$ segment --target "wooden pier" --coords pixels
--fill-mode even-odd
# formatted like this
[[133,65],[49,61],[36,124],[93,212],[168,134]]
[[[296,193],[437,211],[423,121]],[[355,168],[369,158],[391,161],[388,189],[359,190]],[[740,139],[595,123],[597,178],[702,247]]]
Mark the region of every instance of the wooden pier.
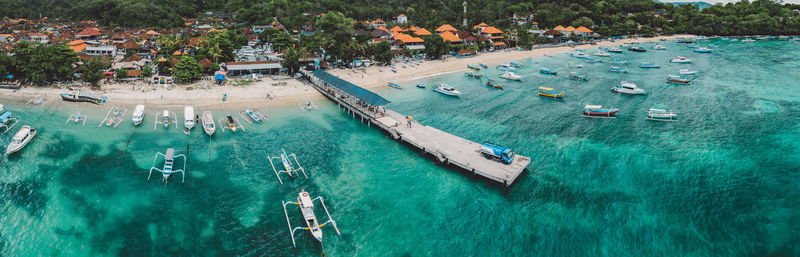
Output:
[[[413,121],[410,129],[407,125],[406,115],[401,114],[394,111],[375,106],[368,106],[363,101],[331,88],[326,82],[312,74],[306,74],[312,86],[328,98],[335,102],[348,113],[366,123],[370,126],[374,125],[390,135],[394,139],[405,143],[416,148],[426,154],[430,154],[440,163],[444,165],[452,165],[460,168],[474,175],[480,176],[502,184],[507,187],[511,186],[524,171],[530,162],[530,158],[517,154],[511,164],[505,164],[496,160],[485,158],[480,152],[481,144],[456,136],[432,127]],[[332,79],[328,77],[324,79]]]

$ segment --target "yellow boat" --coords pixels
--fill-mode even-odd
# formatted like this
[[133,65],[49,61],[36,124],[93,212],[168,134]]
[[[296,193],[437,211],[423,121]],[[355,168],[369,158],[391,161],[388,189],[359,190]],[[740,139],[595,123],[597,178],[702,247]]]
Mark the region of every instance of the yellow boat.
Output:
[[543,87],[539,87],[539,89],[537,92],[538,96],[545,97],[557,99],[563,99],[566,95],[567,94],[563,91],[559,92],[555,92],[553,88]]

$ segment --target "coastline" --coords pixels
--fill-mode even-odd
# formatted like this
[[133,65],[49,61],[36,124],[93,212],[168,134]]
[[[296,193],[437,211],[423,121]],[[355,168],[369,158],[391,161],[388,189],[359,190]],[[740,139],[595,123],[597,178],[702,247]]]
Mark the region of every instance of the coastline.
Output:
[[[197,107],[207,107],[211,109],[239,108],[251,106],[280,108],[293,106],[310,101],[321,101],[326,98],[310,86],[296,79],[275,80],[266,77],[247,85],[234,87],[235,82],[225,86],[212,86],[208,89],[201,89],[201,85],[210,81],[199,81],[185,85],[173,85],[173,89],[167,89],[162,85],[158,85],[154,91],[150,85],[140,82],[103,84],[101,91],[91,90],[87,87],[72,88],[78,91],[89,91],[107,96],[109,100],[105,105],[122,105],[131,106],[143,104],[153,107],[175,108],[189,105]],[[468,58],[447,58],[440,60],[429,60],[413,66],[398,64],[395,73],[388,67],[373,66],[359,69],[355,73],[350,69],[332,69],[327,72],[364,88],[373,90],[383,88],[387,81],[393,80],[401,83],[466,70],[466,65],[481,63],[489,65],[532,57],[538,57],[572,51],[576,49],[587,49],[632,43],[640,43],[664,40],[674,40],[680,37],[688,37],[692,35],[675,35],[662,37],[621,39],[614,42],[606,41],[599,42],[595,45],[565,46],[520,51],[512,50],[484,53]],[[16,90],[0,90],[0,97],[3,101],[24,104],[40,95],[46,95],[49,101],[62,101],[59,94],[71,91],[65,88],[27,86]],[[270,92],[276,97],[270,100],[266,96],[266,92]],[[223,103],[222,96],[227,93],[227,99]]]

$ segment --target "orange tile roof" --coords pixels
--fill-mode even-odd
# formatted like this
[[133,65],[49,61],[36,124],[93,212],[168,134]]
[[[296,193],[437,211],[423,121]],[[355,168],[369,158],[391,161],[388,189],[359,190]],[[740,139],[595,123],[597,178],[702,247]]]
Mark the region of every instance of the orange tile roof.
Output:
[[565,30],[570,31],[575,31],[575,28],[571,26],[567,26],[569,27],[565,28]]
[[400,33],[396,33],[398,34],[394,35],[394,39],[397,40],[401,41],[403,43],[420,43],[424,42],[424,40],[420,38],[411,36],[406,34]]
[[486,34],[500,34],[504,33],[500,30],[492,26],[489,26],[485,28],[481,31],[481,33]]
[[404,17],[407,15],[403,14],[399,14],[398,17]]
[[372,24],[377,24],[386,23],[381,19],[379,18],[373,21],[372,20]]
[[427,30],[423,28],[421,28],[417,30],[413,33],[420,36],[422,36],[431,35],[432,33]]
[[482,22],[479,24],[474,26],[473,29],[476,29],[482,26],[484,26],[484,27],[488,26],[486,23]]
[[389,30],[394,33],[406,31],[406,30],[403,29],[398,26],[395,26]]
[[375,29],[383,30],[389,32],[389,30],[387,30],[384,26],[380,26]]
[[449,31],[446,31],[440,34],[440,35],[444,40],[445,41],[457,42],[461,42],[461,39],[456,36],[456,35]]
[[439,28],[435,29],[435,32],[455,31],[457,31],[458,30],[448,24],[443,24],[445,25],[441,25]]
[[85,41],[81,40],[73,40],[75,41],[71,41],[67,44],[71,46],[75,45],[84,44],[85,44]]
[[494,44],[492,45],[496,46],[500,46],[505,45],[505,43],[501,41],[497,41],[499,42],[494,42]]
[[556,26],[558,27],[553,28],[553,30],[558,31],[565,31],[566,29],[566,28],[560,25]]
[[159,35],[159,33],[154,31],[155,30],[150,30],[145,33],[145,34],[152,35]]
[[587,33],[592,33],[593,31],[583,26],[581,26],[577,28],[576,31]]
[[75,52],[81,52],[85,50],[88,45],[89,44],[83,43],[79,44],[71,45],[68,47]]

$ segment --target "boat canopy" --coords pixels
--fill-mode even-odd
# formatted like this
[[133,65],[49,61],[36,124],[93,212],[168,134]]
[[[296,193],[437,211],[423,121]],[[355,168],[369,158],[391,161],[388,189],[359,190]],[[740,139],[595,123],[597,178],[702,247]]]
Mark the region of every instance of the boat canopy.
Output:
[[390,101],[373,92],[372,92],[342,79],[334,76],[322,70],[318,69],[314,71],[313,70],[312,74],[324,82],[345,92],[350,95],[359,99],[367,104],[375,106],[383,106],[391,102]]
[[546,90],[553,90],[553,88],[543,87],[539,87],[539,89]]
[[583,108],[588,109],[599,109],[603,107],[600,105],[587,105]]

